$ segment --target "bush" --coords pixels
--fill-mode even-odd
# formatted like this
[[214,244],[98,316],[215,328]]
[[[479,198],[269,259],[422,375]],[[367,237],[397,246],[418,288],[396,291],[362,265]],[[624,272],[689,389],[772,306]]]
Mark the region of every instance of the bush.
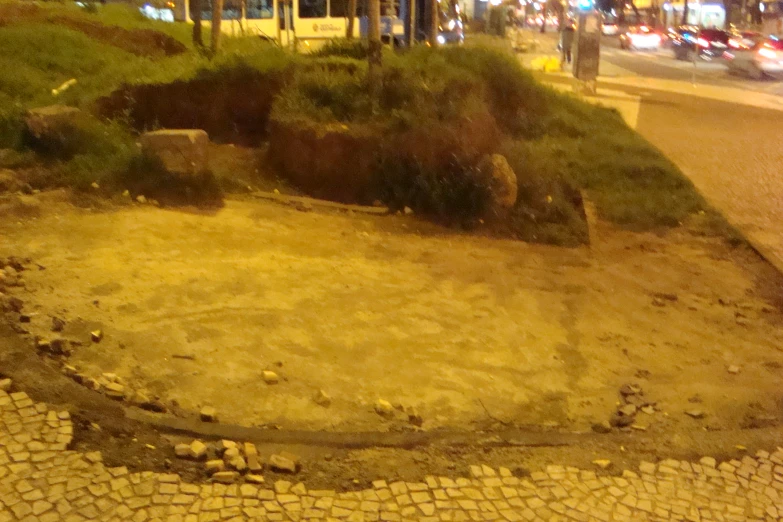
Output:
[[368,56],[368,45],[366,40],[362,39],[353,39],[349,40],[345,38],[336,38],[329,41],[312,55],[319,57],[329,57],[333,56],[353,59],[358,60],[365,60]]
[[158,159],[139,154],[134,156],[125,169],[117,172],[110,181],[111,187],[117,191],[122,190],[128,190],[133,198],[142,194],[148,199],[154,199],[164,206],[177,206],[190,205],[210,208],[223,207],[223,194],[220,184],[212,172],[206,171],[190,176],[183,176],[172,174],[166,171],[162,163]]
[[426,167],[412,159],[400,160],[388,157],[381,161],[376,172],[377,179],[375,183],[378,198],[390,205],[394,209],[401,209],[407,206],[418,212],[443,223],[468,227],[473,226],[486,212],[490,196],[489,187],[481,181],[483,179],[475,165],[469,164],[455,155],[443,166],[435,169]]

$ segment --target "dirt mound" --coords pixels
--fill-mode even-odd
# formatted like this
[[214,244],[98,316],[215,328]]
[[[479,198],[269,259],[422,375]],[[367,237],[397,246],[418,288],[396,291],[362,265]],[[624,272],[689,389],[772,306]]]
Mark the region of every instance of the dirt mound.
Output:
[[55,16],[50,15],[44,10],[34,5],[26,4],[9,4],[0,5],[0,27],[25,22],[46,22],[61,25],[79,31],[94,39],[138,56],[147,56],[151,57],[176,55],[187,51],[186,46],[174,38],[164,33],[150,29],[127,29],[116,26],[103,25],[99,22],[59,15]]
[[267,133],[267,124],[273,101],[283,84],[282,78],[272,75],[267,75],[249,70],[218,72],[189,81],[178,81],[167,84],[158,84],[126,86],[97,101],[97,112],[103,116],[112,118],[126,115],[135,129],[141,131],[159,128],[192,128],[205,130],[213,141],[234,143],[239,145],[256,146]]
[[152,57],[164,55],[169,56],[180,54],[187,50],[186,46],[172,37],[164,33],[150,29],[126,29],[115,26],[108,26],[95,22],[64,17],[57,17],[50,20],[54,22],[79,31],[90,37],[138,56],[148,56]]

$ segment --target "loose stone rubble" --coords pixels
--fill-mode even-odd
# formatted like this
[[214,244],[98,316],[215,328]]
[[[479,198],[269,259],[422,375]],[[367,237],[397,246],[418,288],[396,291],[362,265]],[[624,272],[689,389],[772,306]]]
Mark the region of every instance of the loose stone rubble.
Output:
[[[224,520],[281,521],[323,520],[328,522],[481,521],[632,521],[709,520],[735,522],[780,520],[783,509],[783,448],[724,462],[706,456],[695,462],[668,459],[657,463],[642,462],[636,471],[626,470],[620,475],[597,475],[595,471],[554,464],[520,478],[504,467],[497,470],[484,465],[470,466],[470,477],[426,477],[420,482],[376,480],[368,490],[347,492],[309,490],[305,484],[281,480],[267,485],[261,475],[247,474],[239,485],[240,473],[225,469],[224,460],[209,461],[216,466],[208,484],[185,484],[178,475],[148,472],[130,473],[126,467],[105,467],[99,452],[81,453],[67,450],[74,432],[69,413],[49,410],[46,405],[34,403],[24,392],[14,392],[11,382],[3,380],[0,395],[0,521],[77,522],[86,520],[200,522]],[[224,453],[239,447],[226,440]]]

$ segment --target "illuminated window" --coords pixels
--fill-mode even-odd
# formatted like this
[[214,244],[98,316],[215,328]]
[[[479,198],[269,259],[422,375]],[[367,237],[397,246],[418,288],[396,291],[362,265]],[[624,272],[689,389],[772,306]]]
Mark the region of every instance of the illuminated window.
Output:
[[327,15],[327,0],[299,0],[299,18],[325,18]]

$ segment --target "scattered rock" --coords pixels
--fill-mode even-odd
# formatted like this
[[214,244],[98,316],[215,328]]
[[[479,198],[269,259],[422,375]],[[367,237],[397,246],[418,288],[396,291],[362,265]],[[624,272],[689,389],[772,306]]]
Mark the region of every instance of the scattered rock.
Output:
[[313,401],[318,405],[327,408],[331,405],[332,400],[330,396],[326,394],[323,390],[320,390],[314,394]]
[[59,355],[64,355],[69,356],[72,352],[70,345],[66,340],[61,338],[57,338],[50,341],[50,349],[51,353]]
[[235,471],[219,471],[212,474],[211,480],[214,482],[226,484],[233,484],[239,477],[239,473]]
[[688,399],[688,402],[693,403],[701,403],[703,399],[702,398],[700,395],[701,394],[695,394]]
[[272,470],[279,472],[296,473],[297,469],[297,464],[296,460],[290,458],[285,454],[273,454],[270,458],[269,464]]
[[175,454],[178,458],[188,458],[190,455],[190,445],[182,443],[176,444],[174,448]]
[[406,215],[413,215],[414,213],[414,212],[410,207],[406,206],[405,206],[403,210],[403,213]]
[[262,375],[264,382],[269,385],[278,384],[279,382],[279,376],[274,372],[268,370],[264,370]]
[[503,211],[510,209],[516,204],[518,189],[516,176],[513,170],[504,156],[499,154],[493,154],[482,157],[478,165],[478,169],[486,184],[490,191],[491,199],[488,210],[489,215],[493,214],[498,215]]
[[245,476],[245,480],[249,483],[254,484],[264,484],[264,477],[260,475],[254,474],[249,474]]
[[124,386],[118,383],[114,382],[109,382],[105,387],[105,394],[110,398],[117,400],[123,400],[126,394]]
[[167,172],[180,175],[194,175],[206,171],[208,167],[208,156],[209,138],[205,130],[195,129],[164,129],[156,131],[148,132],[141,135],[140,140],[142,151],[145,156],[159,159]]
[[189,457],[193,459],[199,460],[206,457],[207,453],[207,447],[204,443],[199,440],[194,440],[189,446]]
[[23,306],[23,302],[20,298],[13,296],[2,296],[2,300],[0,300],[0,304],[3,311],[8,311],[16,313],[21,313]]
[[423,419],[422,417],[415,408],[411,406],[406,409],[406,413],[408,417],[408,422],[413,425],[419,427],[423,426]]
[[209,475],[216,473],[225,471],[225,462],[222,460],[217,459],[213,460],[208,460],[205,465],[206,470]]
[[655,408],[652,406],[648,405],[641,408],[641,411],[646,414],[651,415],[655,413]]
[[613,427],[621,428],[630,426],[634,421],[634,417],[630,416],[622,415],[616,412],[610,419],[609,423]]
[[122,196],[126,198],[130,198],[130,193],[127,189],[122,192]]
[[100,343],[103,338],[103,334],[102,330],[98,329],[100,330],[95,330],[91,332],[90,331],[91,340],[95,343]]
[[75,132],[73,123],[80,117],[81,112],[78,108],[61,105],[53,105],[49,106],[30,109],[27,113],[25,120],[27,129],[34,139],[49,139],[56,143],[62,142],[65,140],[72,139]]
[[223,457],[224,461],[228,462],[232,459],[240,455],[240,451],[238,447],[230,447],[232,448],[227,448],[223,453]]
[[618,409],[618,413],[625,416],[631,417],[635,415],[636,415],[637,409],[636,405],[630,404],[626,404]]
[[52,316],[52,322],[51,331],[54,332],[62,332],[66,324],[66,323],[63,319],[56,317]]
[[242,456],[238,455],[230,459],[228,465],[239,472],[244,472],[248,468],[247,464],[245,460]]
[[657,292],[659,293],[654,293],[653,296],[659,299],[674,302],[678,301],[678,295],[673,293],[663,293]]
[[661,299],[656,297],[657,298],[653,298],[652,303],[653,306],[659,307],[663,307],[665,306],[665,302]]
[[263,466],[259,458],[258,452],[256,447],[253,443],[246,442],[244,445],[244,451],[247,463],[247,468],[252,472],[259,472],[263,470]]
[[641,387],[635,384],[625,384],[620,387],[620,394],[625,397],[633,395],[641,394],[642,392]]
[[309,212],[313,211],[313,204],[307,201],[301,201],[296,203],[295,207],[297,211],[304,212]]
[[200,417],[202,421],[207,422],[217,422],[217,414],[215,408],[210,406],[206,406],[201,409],[200,413]]
[[375,405],[375,410],[377,414],[388,418],[394,416],[394,408],[390,402],[382,399],[378,399]]
[[143,195],[139,195],[136,197],[136,201],[141,204],[145,204],[147,201],[146,197]]
[[603,434],[611,432],[612,427],[608,421],[603,421],[599,423],[594,423],[592,426],[592,431],[596,433],[601,433]]
[[735,375],[739,373],[740,373],[740,367],[739,367],[735,365],[732,365],[727,368],[728,373],[731,374]]
[[140,403],[139,405],[143,410],[159,413],[165,413],[167,410],[167,408],[163,402],[156,398],[154,399],[149,399]]
[[12,380],[9,378],[3,378],[5,379],[0,379],[0,391],[7,392],[10,390],[12,384]]
[[631,427],[631,429],[638,431],[647,431],[648,427],[644,425],[636,424],[632,424]]
[[238,446],[236,442],[229,440],[223,439],[218,442],[217,447],[217,451],[219,455],[223,455],[227,450],[232,449],[236,449]]
[[592,461],[592,463],[598,466],[602,469],[607,469],[612,466],[612,462],[610,460],[602,459],[599,459]]
[[690,409],[685,411],[685,414],[695,419],[700,419],[704,418],[706,414],[703,410],[697,409]]
[[19,321],[22,323],[30,323],[31,321],[31,316],[26,314],[20,314]]

